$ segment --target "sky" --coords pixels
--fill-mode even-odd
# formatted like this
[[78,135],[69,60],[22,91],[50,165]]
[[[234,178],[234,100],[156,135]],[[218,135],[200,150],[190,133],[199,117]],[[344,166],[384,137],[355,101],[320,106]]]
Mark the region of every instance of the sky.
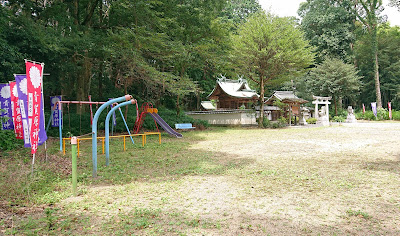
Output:
[[[268,10],[269,10],[273,13],[279,16],[294,16],[298,17],[297,12],[298,9],[301,2],[305,2],[305,0],[259,0],[259,2],[263,9]],[[386,14],[388,17],[388,21],[390,22],[391,26],[395,25],[400,26],[400,12],[395,8],[387,6],[389,2],[389,0],[383,0],[383,4],[385,7],[383,14]]]

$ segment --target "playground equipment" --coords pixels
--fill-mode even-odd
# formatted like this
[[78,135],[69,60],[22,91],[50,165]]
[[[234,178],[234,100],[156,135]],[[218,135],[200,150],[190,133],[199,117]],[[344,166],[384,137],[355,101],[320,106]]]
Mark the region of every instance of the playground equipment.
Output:
[[155,109],[151,103],[144,103],[143,105],[142,103],[139,119],[136,121],[134,130],[136,134],[139,133],[140,130],[143,124],[145,118],[148,113],[154,120],[156,124],[157,129],[158,131],[158,128],[157,123],[169,134],[178,138],[182,138],[182,134],[179,133],[174,130],[158,115],[158,111],[156,107]]
[[[159,135],[159,143],[161,143],[161,134],[158,132],[146,132],[143,134],[138,134],[145,118],[146,114],[150,114],[154,121],[158,130],[157,123],[169,134],[176,137],[181,138],[183,135],[175,131],[157,114],[158,110],[150,103],[144,103],[142,106],[140,116],[137,101],[130,95],[126,95],[121,97],[110,100],[106,102],[68,101],[57,101],[58,109],[54,106],[48,126],[49,128],[53,114],[57,110],[59,118],[61,116],[62,108],[62,104],[83,104],[92,104],[101,105],[97,110],[92,121],[92,132],[88,134],[79,136],[75,140],[77,148],[77,156],[79,156],[79,141],[91,139],[92,141],[92,159],[93,167],[92,176],[97,177],[97,140],[102,138],[103,153],[104,155],[104,146],[106,150],[106,166],[109,166],[109,139],[112,138],[123,137],[124,141],[124,149],[126,151],[125,138],[129,136],[133,144],[134,144],[132,136],[142,136],[142,145],[146,144],[146,135]],[[115,136],[109,136],[109,123],[111,115],[115,112],[116,109],[119,109],[122,118],[129,135]],[[130,104],[136,104],[137,117],[135,123],[135,129],[134,127],[135,134],[131,134],[120,107],[129,105]],[[115,105],[107,114],[105,125],[105,137],[97,137],[97,122],[101,112],[111,104]],[[60,147],[60,151],[64,151],[65,155],[65,140],[72,138],[62,138],[62,123],[59,121]],[[81,137],[92,134],[92,138],[81,138]],[[124,102],[119,105],[118,102]]]
[[[123,151],[126,151],[126,138],[129,137],[142,137],[142,147],[144,147],[147,142],[147,136],[152,135],[158,135],[159,144],[161,144],[161,133],[159,132],[146,132],[142,134],[118,135],[116,136],[109,136],[110,139],[115,138],[123,138]],[[80,154],[80,141],[91,140],[93,139],[90,136],[89,138],[77,137],[77,155],[79,158]],[[72,140],[70,139],[72,138],[68,137],[67,138],[63,138],[63,155],[67,154],[66,153],[66,141]],[[105,137],[97,137],[97,139],[102,141],[102,154],[105,154]]]
[[77,194],[77,136],[76,138],[75,136],[71,138],[71,144],[72,162],[72,183],[73,195],[76,196]]
[[134,143],[134,142],[130,133],[129,129],[127,125],[124,117],[121,110],[120,111],[120,107],[125,106],[136,103],[136,100],[132,99],[132,100],[124,102],[119,104],[115,104],[113,108],[109,111],[106,117],[105,124],[105,140],[106,158],[106,166],[110,165],[109,164],[109,125],[111,116],[116,109],[119,109],[122,118],[124,122],[131,139],[133,145]]
[[125,101],[129,101],[133,99],[131,95],[126,95],[121,97],[113,99],[112,99],[100,106],[98,110],[96,112],[93,119],[92,130],[92,159],[93,167],[92,176],[95,177],[97,176],[97,122],[99,117],[101,113],[105,108],[111,104],[120,102]]
[[[140,112],[140,116],[139,114],[139,110],[137,110],[137,117],[134,128],[134,133],[136,134],[140,132],[140,128],[141,129],[147,113],[148,113],[149,110],[154,109],[152,104],[150,103],[144,103],[141,105]],[[156,121],[155,123],[157,130],[158,131],[159,131]]]
[[[61,117],[62,115],[62,104],[68,104],[69,107],[69,104],[81,104],[79,105],[86,104],[93,104],[97,105],[106,103],[104,102],[97,102],[79,101],[58,101],[54,106],[54,107],[50,116],[50,118],[47,125],[46,132],[48,130],[53,117],[53,113],[57,111],[58,112],[58,116]],[[63,149],[62,126],[62,122],[59,122],[59,131],[60,147],[60,151],[64,150]],[[57,105],[58,105],[58,109],[56,109]]]

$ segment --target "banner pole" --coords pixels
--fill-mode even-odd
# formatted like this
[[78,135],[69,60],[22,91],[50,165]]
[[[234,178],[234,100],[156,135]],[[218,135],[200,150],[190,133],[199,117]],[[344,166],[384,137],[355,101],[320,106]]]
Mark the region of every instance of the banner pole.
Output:
[[34,170],[35,156],[35,154],[33,154],[33,155],[32,164],[31,171],[31,175],[33,178]]
[[33,64],[38,64],[42,65],[42,68],[45,64],[41,62],[37,62],[32,60],[26,59],[24,59],[25,63],[28,62],[35,63]]
[[[44,73],[43,75],[44,67],[44,63],[38,63],[36,64],[41,64],[42,66],[41,70],[42,69],[41,73],[42,77],[42,84],[41,89],[42,97],[41,101],[42,99],[42,106],[43,120],[43,124],[45,124],[45,120],[44,107],[44,94],[43,90],[44,84]],[[47,148],[47,139],[44,144],[45,150],[45,159],[46,163],[48,161]],[[36,63],[35,61],[34,63]]]

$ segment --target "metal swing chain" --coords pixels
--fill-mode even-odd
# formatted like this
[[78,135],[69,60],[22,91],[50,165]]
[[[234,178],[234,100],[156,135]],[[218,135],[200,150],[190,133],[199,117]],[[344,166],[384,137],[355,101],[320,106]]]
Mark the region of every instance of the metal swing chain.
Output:
[[70,105],[68,102],[67,107],[68,111],[69,125],[69,137],[71,137],[72,136],[71,131],[70,120],[71,122],[70,115],[70,106],[68,105]]
[[80,102],[80,112],[79,110],[80,114],[80,135],[82,133],[81,128],[81,124],[82,110],[82,105]]

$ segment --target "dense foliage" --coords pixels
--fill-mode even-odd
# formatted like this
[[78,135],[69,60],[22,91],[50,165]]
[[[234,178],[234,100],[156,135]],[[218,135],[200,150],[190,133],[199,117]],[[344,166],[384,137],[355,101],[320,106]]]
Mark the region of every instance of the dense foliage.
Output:
[[354,22],[355,16],[352,10],[351,10],[354,5],[352,0],[345,0],[341,1],[331,0],[310,0],[301,4],[298,13],[301,18],[301,28],[305,33],[305,37],[310,40],[310,44],[316,47],[317,59],[318,63],[322,62],[326,56],[339,58],[347,62],[350,62],[352,58],[352,54],[351,50],[355,40],[355,26]]
[[339,59],[335,59],[327,58],[324,62],[319,65],[310,72],[307,81],[308,87],[312,89],[311,92],[314,94],[322,94],[331,96],[334,102],[335,113],[337,116],[337,106],[338,100],[347,100],[351,104],[353,104],[360,90],[361,86],[361,78],[358,74],[358,72],[354,66],[350,64],[346,64]]
[[[86,100],[89,94],[94,101],[102,101],[128,93],[133,95],[140,103],[151,102],[156,106],[174,110],[178,116],[181,110],[195,110],[200,108],[200,103],[212,90],[218,75],[222,74],[229,78],[237,78],[237,73],[257,82],[251,84],[258,92],[267,96],[277,89],[297,89],[298,94],[310,96],[310,92],[319,89],[307,83],[303,71],[325,62],[326,58],[337,58],[348,64],[353,64],[357,69],[363,85],[358,96],[346,99],[351,94],[344,94],[338,104],[353,105],[356,109],[365,104],[382,99],[382,106],[386,107],[387,102],[391,101],[395,109],[400,105],[399,59],[400,29],[384,24],[382,2],[377,0],[366,1],[343,0],[339,1],[325,0],[308,0],[299,7],[300,20],[276,17],[262,11],[257,0],[204,1],[186,0],[112,0],[73,0],[67,1],[51,0],[28,1],[24,0],[0,1],[0,83],[13,80],[13,74],[25,72],[23,59],[29,59],[45,63],[44,72],[50,74],[45,76],[44,89],[45,97],[62,94],[65,100]],[[274,60],[262,61],[268,73],[261,75],[270,81],[262,86],[258,85],[260,73],[256,71],[254,60],[249,60],[255,55],[242,50],[255,39],[266,50],[272,45],[279,47]],[[258,27],[258,31],[250,27],[257,17],[269,20],[271,27]],[[300,63],[302,54],[307,54],[311,48],[317,57],[313,65],[309,56]],[[294,58],[286,60],[284,55],[290,55]],[[393,6],[398,6],[397,1],[392,1]],[[284,84],[288,80],[293,80],[291,84]],[[321,96],[330,94],[320,91]]]

